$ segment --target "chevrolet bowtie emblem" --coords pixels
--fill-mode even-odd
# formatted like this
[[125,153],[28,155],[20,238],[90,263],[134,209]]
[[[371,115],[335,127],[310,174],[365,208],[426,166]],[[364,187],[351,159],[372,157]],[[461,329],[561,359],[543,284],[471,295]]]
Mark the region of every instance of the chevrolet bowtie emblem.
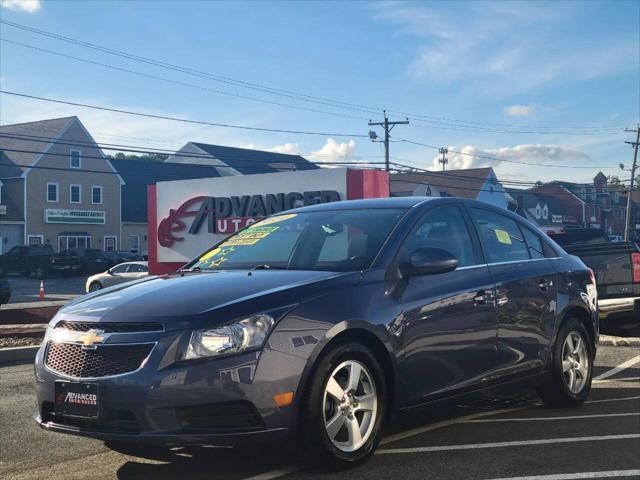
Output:
[[96,348],[95,344],[104,342],[107,337],[103,336],[104,332],[103,330],[91,329],[86,332],[86,333],[78,338],[78,341],[81,342],[84,348]]

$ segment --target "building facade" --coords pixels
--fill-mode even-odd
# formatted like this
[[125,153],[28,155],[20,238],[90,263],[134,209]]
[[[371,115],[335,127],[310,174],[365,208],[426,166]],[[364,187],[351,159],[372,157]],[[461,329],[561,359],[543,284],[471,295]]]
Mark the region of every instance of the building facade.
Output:
[[460,170],[450,170],[442,172],[412,172],[392,174],[390,178],[390,186],[391,196],[422,196],[435,197],[450,196],[473,199],[494,205],[498,207],[508,209],[510,198],[496,176],[495,172],[491,167]]
[[122,179],[81,122],[76,116],[4,126],[0,127],[0,180],[2,184],[0,196],[0,242],[3,254],[17,244],[50,244],[56,252],[69,248],[97,248],[105,250],[118,250],[121,245],[121,197]]

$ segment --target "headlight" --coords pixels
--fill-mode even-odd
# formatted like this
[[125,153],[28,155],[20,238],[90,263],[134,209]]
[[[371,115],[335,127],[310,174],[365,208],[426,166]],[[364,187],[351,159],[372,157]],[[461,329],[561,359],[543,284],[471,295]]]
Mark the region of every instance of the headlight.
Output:
[[214,356],[221,354],[241,352],[254,347],[261,347],[265,341],[274,324],[274,318],[267,314],[259,314],[222,326],[209,329],[193,331],[185,354],[184,359],[194,359]]

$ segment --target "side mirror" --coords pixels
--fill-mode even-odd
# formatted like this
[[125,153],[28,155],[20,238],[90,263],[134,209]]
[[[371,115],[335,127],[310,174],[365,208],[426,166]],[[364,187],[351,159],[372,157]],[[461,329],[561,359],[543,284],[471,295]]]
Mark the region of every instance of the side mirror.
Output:
[[433,274],[444,273],[455,270],[458,266],[458,259],[446,250],[438,248],[420,248],[411,253],[408,263],[402,269],[403,275],[408,276],[428,275]]

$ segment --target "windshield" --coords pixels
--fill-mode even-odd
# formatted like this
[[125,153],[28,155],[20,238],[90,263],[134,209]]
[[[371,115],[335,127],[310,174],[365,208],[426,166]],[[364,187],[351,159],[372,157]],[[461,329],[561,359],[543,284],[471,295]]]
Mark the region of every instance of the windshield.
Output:
[[365,269],[369,267],[382,246],[385,240],[405,211],[400,209],[355,209],[349,210],[321,211],[273,216],[257,223],[228,238],[187,265],[184,269],[199,270],[257,269],[276,269],[353,271]]

